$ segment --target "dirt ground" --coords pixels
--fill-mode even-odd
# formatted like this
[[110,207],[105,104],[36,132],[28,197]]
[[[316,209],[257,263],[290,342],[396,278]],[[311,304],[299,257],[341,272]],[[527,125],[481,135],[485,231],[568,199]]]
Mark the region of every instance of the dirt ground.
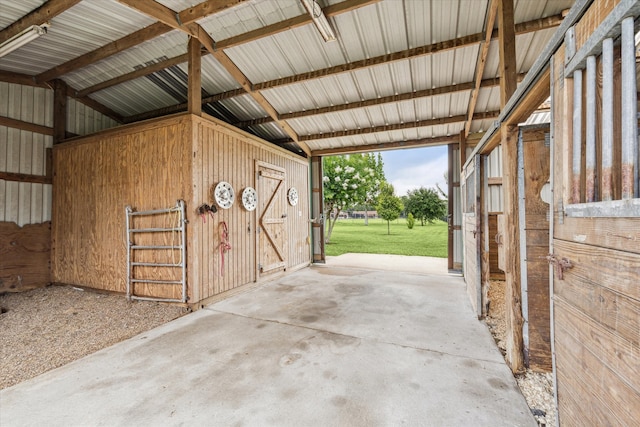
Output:
[[[540,426],[556,426],[556,417],[555,404],[553,390],[553,378],[551,373],[540,373],[527,369],[524,373],[516,376],[516,380],[527,402]],[[499,349],[505,355],[505,348],[506,324],[505,311],[505,282],[501,280],[491,280],[488,294],[490,302],[490,306],[488,315],[485,321],[494,338]]]
[[186,312],[183,308],[159,303],[143,301],[128,302],[124,296],[87,291],[69,286],[51,286],[21,293],[8,293],[0,296],[0,361],[0,389],[6,388],[148,330],[181,316]]

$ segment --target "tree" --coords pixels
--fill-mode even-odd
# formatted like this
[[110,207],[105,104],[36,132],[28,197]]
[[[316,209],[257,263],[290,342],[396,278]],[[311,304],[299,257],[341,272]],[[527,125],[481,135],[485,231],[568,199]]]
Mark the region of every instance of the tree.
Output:
[[380,193],[378,199],[377,209],[378,215],[387,221],[388,229],[388,234],[390,234],[390,222],[398,218],[400,214],[404,209],[401,199],[395,195],[393,186],[389,183],[383,182],[380,186]]
[[421,188],[408,191],[406,201],[406,207],[407,213],[412,213],[416,219],[420,219],[422,226],[427,220],[430,224],[435,220],[446,216],[447,212],[447,205],[446,200],[441,199],[438,191],[431,188],[427,188],[421,187]]
[[406,219],[408,229],[413,229],[415,222],[415,221],[414,217],[412,213],[409,213]]
[[377,157],[373,154],[355,154],[357,155],[325,157],[323,161],[323,172],[324,210],[327,223],[327,230],[324,242],[329,243],[333,228],[341,211],[349,207],[364,203],[374,199],[377,194],[380,183],[384,181],[384,175],[381,156]]

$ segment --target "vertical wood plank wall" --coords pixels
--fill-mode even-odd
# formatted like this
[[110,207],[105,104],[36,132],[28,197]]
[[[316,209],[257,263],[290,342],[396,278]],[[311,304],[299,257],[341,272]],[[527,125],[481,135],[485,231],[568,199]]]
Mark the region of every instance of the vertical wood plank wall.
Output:
[[125,206],[130,205],[138,211],[163,208],[173,206],[178,199],[190,200],[192,157],[188,117],[182,116],[103,132],[72,142],[54,146],[54,163],[52,233],[52,281],[60,282],[125,293],[126,287],[126,239]]
[[[255,161],[261,161],[286,170],[285,191],[294,186],[300,195],[297,206],[286,205],[286,233],[288,237],[288,247],[285,251],[288,255],[286,268],[290,270],[308,265],[310,261],[309,187],[308,162],[292,153],[267,145],[255,137],[240,131],[214,119],[194,117],[194,134],[195,148],[193,198],[194,205],[213,202],[211,190],[219,181],[227,181],[232,185],[236,194],[236,202],[229,210],[219,209],[212,220],[204,223],[198,218],[192,223],[193,247],[196,257],[190,257],[191,261],[199,263],[191,267],[189,279],[200,290],[199,301],[258,280],[257,265],[259,257],[256,241],[257,211],[249,212],[243,208],[240,198],[243,189],[249,186],[257,189]],[[224,277],[221,273],[222,257],[219,249],[220,237],[219,226],[222,221],[227,222],[232,250],[225,254],[224,265]]]
[[[286,188],[296,187],[300,197],[297,206],[286,205],[287,271],[310,264],[308,162],[284,150],[270,146],[258,139],[212,118],[183,115],[117,128],[54,147],[54,203],[52,233],[52,275],[54,281],[119,292],[126,290],[126,241],[125,206],[130,205],[138,211],[171,207],[180,199],[185,200],[187,212],[187,274],[189,303],[194,303],[257,280],[256,213],[242,208],[241,191],[248,186],[256,188],[255,161],[259,160],[286,169]],[[235,202],[230,209],[219,209],[214,215],[203,220],[195,210],[202,204],[215,205],[211,189],[220,181],[228,181],[235,189]],[[177,298],[177,288],[146,285],[139,292],[166,298]],[[220,250],[221,236],[220,224],[224,221],[228,226],[228,239],[232,249],[226,252]],[[152,278],[163,273],[160,269],[149,268],[144,277]],[[221,270],[224,256],[224,276]]]
[[[609,217],[585,218],[566,216],[562,207],[567,205],[570,196],[569,177],[571,169],[572,80],[563,78],[564,46],[554,56],[552,75],[554,89],[552,106],[554,118],[554,202],[555,206],[553,246],[556,257],[569,259],[574,267],[565,271],[562,280],[555,273],[553,281],[554,326],[559,415],[561,425],[636,425],[640,417],[640,288],[640,231],[640,218]],[[578,49],[606,16],[616,2],[594,2],[576,28],[576,40]],[[616,106],[614,114],[614,123],[619,122],[619,110]],[[618,136],[613,143],[621,144]]]

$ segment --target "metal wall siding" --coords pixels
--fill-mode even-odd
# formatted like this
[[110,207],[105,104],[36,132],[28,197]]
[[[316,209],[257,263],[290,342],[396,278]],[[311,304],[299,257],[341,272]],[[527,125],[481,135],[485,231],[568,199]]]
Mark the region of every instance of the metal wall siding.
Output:
[[[0,171],[39,175],[46,174],[46,149],[53,146],[53,136],[1,126],[0,127]],[[52,186],[48,184],[40,184],[0,180],[0,221],[16,222],[20,226],[48,221],[51,219],[51,206]],[[53,125],[53,91],[49,89],[0,82],[0,115],[27,122],[50,127]],[[115,126],[116,122],[72,99],[68,99],[67,131],[79,134],[84,134]]]
[[73,99],[67,99],[67,131],[80,135],[85,135],[113,127],[119,125],[116,121],[96,111]]
[[[165,107],[174,105],[179,103],[176,99],[155,87],[153,83],[146,79],[137,79],[135,80],[126,82],[111,88],[107,91],[101,91],[91,95],[92,98],[105,105],[109,105],[114,111],[124,116],[132,115]],[[145,94],[144,98],[139,94]]]

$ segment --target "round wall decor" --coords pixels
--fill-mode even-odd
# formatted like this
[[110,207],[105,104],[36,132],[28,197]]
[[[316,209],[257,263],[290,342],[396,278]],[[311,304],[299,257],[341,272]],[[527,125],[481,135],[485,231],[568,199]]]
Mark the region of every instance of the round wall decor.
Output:
[[251,187],[246,187],[242,193],[242,203],[244,207],[247,211],[252,211],[256,209],[257,205],[257,193],[255,189]]
[[233,205],[235,197],[234,191],[231,185],[227,182],[221,180],[216,186],[214,190],[214,199],[219,206],[224,209],[229,209]]
[[291,187],[288,191],[288,195],[287,193],[289,204],[293,206],[297,205],[299,196],[297,191],[295,187]]

